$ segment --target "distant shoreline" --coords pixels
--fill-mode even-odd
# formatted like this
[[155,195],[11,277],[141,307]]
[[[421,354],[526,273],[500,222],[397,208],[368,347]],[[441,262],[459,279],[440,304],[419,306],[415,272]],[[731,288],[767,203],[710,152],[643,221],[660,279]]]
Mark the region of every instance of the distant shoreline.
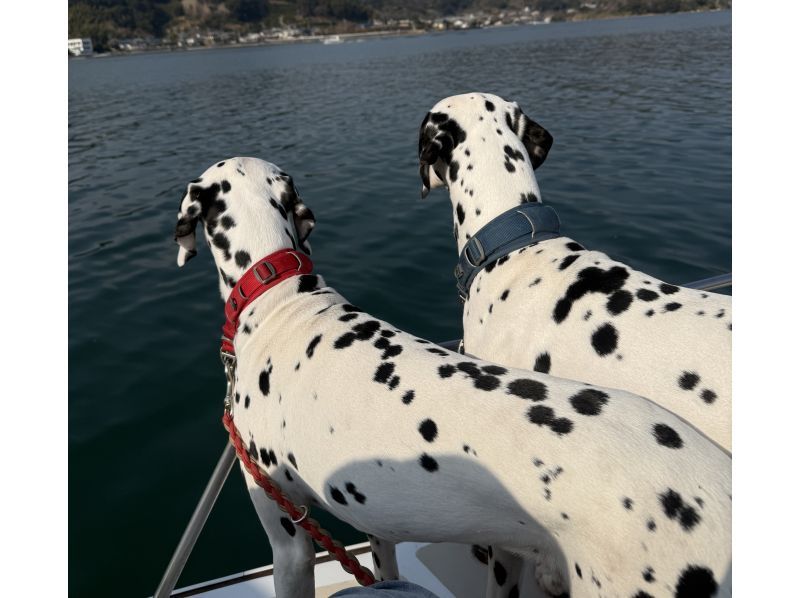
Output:
[[68,59],[102,58],[161,53],[190,52],[238,48],[250,48],[322,42],[327,39],[336,38],[343,40],[330,45],[337,45],[351,40],[387,37],[404,37],[495,29],[511,27],[531,27],[557,24],[632,18],[640,18],[722,12],[732,12],[731,9],[712,9],[663,13],[653,13],[635,14],[629,13],[597,15],[589,18],[571,18],[548,22],[506,23],[484,27],[474,27],[462,29],[448,29],[440,30],[428,28],[422,29],[402,29],[344,33],[320,34],[281,39],[271,39],[255,42],[223,43],[190,47],[161,46],[150,49],[96,53],[84,56],[69,56]]

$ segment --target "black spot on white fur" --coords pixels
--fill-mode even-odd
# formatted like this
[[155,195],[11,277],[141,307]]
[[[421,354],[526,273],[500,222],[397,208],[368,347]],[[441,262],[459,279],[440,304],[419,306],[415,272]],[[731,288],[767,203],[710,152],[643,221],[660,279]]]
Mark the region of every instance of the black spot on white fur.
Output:
[[305,292],[309,292],[317,289],[319,280],[317,276],[309,274],[304,274],[299,277],[298,292],[302,293]]
[[272,364],[268,361],[267,367],[260,373],[259,378],[259,388],[261,392],[264,396],[268,396],[270,392],[270,376],[273,370]]
[[433,442],[436,438],[438,434],[438,428],[436,424],[432,419],[426,419],[420,423],[419,427],[419,431],[423,438],[428,442]]
[[679,434],[671,427],[663,423],[653,424],[653,434],[659,444],[669,448],[678,449],[682,448],[683,444],[683,441]]
[[566,418],[560,417],[556,417],[553,409],[544,405],[533,405],[528,412],[528,420],[532,423],[540,426],[544,426],[548,427],[559,436],[567,434],[571,432],[574,425],[572,421]]
[[688,565],[682,572],[677,583],[675,593],[675,598],[709,598],[715,594],[718,588],[718,584],[714,577],[713,572],[706,567],[694,565]]
[[611,315],[618,315],[626,311],[633,301],[633,297],[630,292],[623,290],[618,290],[609,297],[606,307],[608,311]]
[[629,276],[628,270],[620,266],[614,266],[605,271],[595,267],[585,268],[578,273],[578,279],[569,286],[564,296],[557,302],[553,312],[553,319],[558,324],[564,321],[571,311],[573,303],[588,293],[601,293],[610,295],[620,289]]
[[246,268],[251,262],[251,258],[248,252],[243,250],[240,250],[235,253],[234,258],[237,265],[242,268]]
[[388,382],[393,373],[395,368],[395,364],[391,362],[387,362],[385,363],[381,363],[376,370],[372,380],[384,384]]
[[659,294],[651,290],[642,288],[636,292],[636,297],[641,300],[648,302],[653,301],[659,298]]
[[498,560],[494,562],[493,572],[495,580],[498,586],[503,586],[506,581],[507,577],[507,572],[505,568]]
[[509,383],[507,387],[508,393],[519,397],[537,402],[546,400],[547,396],[547,387],[542,383],[538,381],[529,379],[518,379]]
[[704,402],[708,404],[712,404],[717,398],[717,394],[713,391],[708,389],[704,389],[701,393],[701,397]]
[[659,495],[659,496],[664,513],[669,519],[678,521],[684,531],[689,532],[701,521],[701,517],[694,508],[689,504],[684,502],[680,494],[672,489],[667,489],[667,491]]
[[564,258],[559,266],[559,270],[564,270],[574,263],[580,256],[575,254],[572,254]]
[[608,395],[604,392],[594,389],[585,389],[572,396],[569,400],[575,411],[582,415],[591,416],[595,416],[600,414],[604,405],[608,404]]
[[618,333],[615,327],[611,323],[606,323],[601,326],[592,334],[591,343],[597,354],[601,356],[605,356],[611,354],[616,350],[618,341]]
[[420,465],[426,470],[432,473],[438,471],[439,466],[437,461],[433,458],[427,454],[423,454],[420,458]]
[[310,342],[306,350],[306,354],[309,359],[313,357],[314,351],[316,347],[322,338],[321,334],[314,337]]
[[329,489],[332,499],[338,503],[343,505],[347,505],[348,503],[343,493],[337,488],[333,486],[330,486]]
[[672,294],[676,293],[680,290],[679,287],[665,283],[662,283],[659,287],[663,294]]
[[285,517],[280,517],[280,523],[289,536],[294,537],[295,533],[296,533],[296,529],[294,525],[291,520]]
[[358,503],[363,504],[366,502],[366,496],[359,492],[355,485],[351,482],[347,482],[345,485],[345,488],[348,493],[351,494]]
[[685,371],[681,376],[678,381],[680,387],[685,390],[692,390],[697,384],[700,380],[700,377],[695,372],[691,372]]
[[535,362],[533,369],[534,371],[544,373],[549,373],[551,366],[551,359],[549,353],[545,352],[538,355]]

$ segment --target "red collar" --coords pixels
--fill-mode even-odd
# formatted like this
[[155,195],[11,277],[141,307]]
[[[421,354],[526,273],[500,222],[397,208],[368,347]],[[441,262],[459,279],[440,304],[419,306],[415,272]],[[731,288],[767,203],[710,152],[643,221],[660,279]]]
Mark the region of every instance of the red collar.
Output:
[[311,260],[304,254],[288,249],[282,249],[263,258],[254,264],[248,271],[243,274],[231,291],[224,308],[226,321],[223,327],[221,351],[234,354],[233,340],[237,330],[240,315],[251,302],[272,287],[293,276],[311,273],[313,266]]

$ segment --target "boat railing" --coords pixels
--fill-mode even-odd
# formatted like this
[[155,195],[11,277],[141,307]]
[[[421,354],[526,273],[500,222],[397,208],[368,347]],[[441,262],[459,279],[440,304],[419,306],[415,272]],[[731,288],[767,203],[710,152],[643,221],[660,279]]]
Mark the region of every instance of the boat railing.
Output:
[[[154,594],[154,598],[167,598],[171,595],[190,555],[236,459],[235,451],[231,443],[227,443],[218,461],[167,567],[159,585]],[[699,290],[712,290],[732,286],[732,272],[683,284],[683,287]],[[455,351],[461,341],[457,339],[438,343],[444,348]]]

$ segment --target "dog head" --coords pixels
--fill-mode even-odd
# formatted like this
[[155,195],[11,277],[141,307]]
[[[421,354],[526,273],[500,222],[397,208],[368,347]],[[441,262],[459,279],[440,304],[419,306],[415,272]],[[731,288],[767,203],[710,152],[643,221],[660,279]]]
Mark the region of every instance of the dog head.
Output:
[[197,254],[195,233],[198,222],[202,222],[207,244],[211,250],[219,272],[221,293],[224,299],[242,274],[256,261],[282,248],[291,248],[312,254],[307,240],[315,224],[313,213],[302,201],[291,177],[273,164],[259,159],[238,157],[221,161],[207,169],[200,177],[190,182],[180,203],[175,230],[175,240],[179,245],[177,262],[180,267]]
[[[457,148],[469,140],[474,151],[466,150],[467,157],[480,150],[482,143],[493,147],[500,146],[509,161],[524,160],[533,171],[544,162],[554,139],[547,130],[524,114],[516,102],[509,102],[495,95],[482,93],[469,93],[446,98],[437,103],[426,115],[420,127],[418,147],[423,198],[433,188],[444,185],[449,186],[448,180]],[[458,172],[459,165],[453,169]],[[507,145],[510,151],[504,149]]]
[[554,139],[543,127],[525,115],[515,102],[509,102],[495,95],[480,93],[469,93],[446,98],[437,103],[425,117],[419,130],[419,172],[422,183],[422,198],[426,197],[430,189],[445,185],[449,189],[454,215],[454,234],[460,248],[464,242],[491,218],[516,205],[541,199],[534,171],[544,162]]

